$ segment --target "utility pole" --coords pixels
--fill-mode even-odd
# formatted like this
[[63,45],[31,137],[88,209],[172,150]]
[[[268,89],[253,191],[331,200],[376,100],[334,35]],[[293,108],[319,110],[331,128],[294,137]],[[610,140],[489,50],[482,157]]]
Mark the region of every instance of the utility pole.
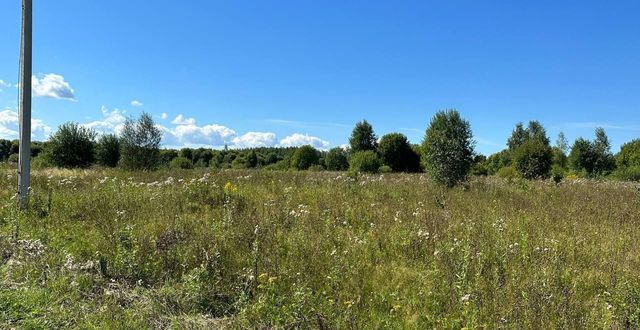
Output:
[[19,109],[20,119],[18,177],[18,192],[19,206],[22,208],[27,208],[29,199],[31,147],[31,108],[32,84],[32,0],[23,0],[22,13],[21,57],[20,60],[20,76]]

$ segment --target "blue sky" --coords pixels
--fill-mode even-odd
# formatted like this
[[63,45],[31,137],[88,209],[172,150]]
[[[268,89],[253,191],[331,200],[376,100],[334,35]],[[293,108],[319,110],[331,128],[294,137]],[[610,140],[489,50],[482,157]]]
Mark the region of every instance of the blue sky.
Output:
[[[487,154],[501,150],[516,122],[537,119],[545,125],[552,141],[561,130],[572,140],[580,136],[592,138],[594,127],[604,126],[617,152],[620,144],[640,136],[640,28],[637,17],[640,7],[639,1],[312,1],[132,1],[34,0],[34,69],[36,88],[34,102],[34,138],[43,139],[64,121],[76,121],[104,132],[117,130],[125,116],[135,116],[142,110],[151,113],[164,128],[166,146],[199,145],[219,146],[286,145],[309,143],[322,148],[344,145],[355,122],[364,118],[371,122],[379,135],[396,131],[406,134],[412,142],[420,142],[431,116],[440,109],[457,108],[471,123],[479,152]],[[15,138],[20,14],[21,0],[0,1],[0,138]]]

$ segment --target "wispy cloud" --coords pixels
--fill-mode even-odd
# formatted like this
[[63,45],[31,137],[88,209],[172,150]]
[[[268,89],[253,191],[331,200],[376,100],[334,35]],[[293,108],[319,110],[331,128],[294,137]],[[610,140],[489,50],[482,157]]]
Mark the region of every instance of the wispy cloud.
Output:
[[569,127],[580,128],[593,128],[591,129],[599,128],[615,130],[628,130],[635,131],[640,130],[640,125],[631,125],[627,124],[621,125],[608,123],[592,122],[573,122],[565,124]]
[[144,104],[138,100],[132,100],[131,103],[132,106],[137,107],[142,107]]
[[3,88],[11,86],[9,84],[4,81],[0,79],[0,92],[4,91],[3,90]]
[[330,122],[310,122],[289,120],[279,119],[267,119],[263,121],[265,122],[274,125],[284,126],[296,128],[347,128],[352,126],[345,124]]
[[497,147],[504,147],[504,144],[500,144],[487,139],[482,138],[478,137],[475,137],[474,139],[478,144],[486,146]]
[[411,132],[420,133],[424,133],[425,131],[425,130],[414,128],[400,128],[401,131]]

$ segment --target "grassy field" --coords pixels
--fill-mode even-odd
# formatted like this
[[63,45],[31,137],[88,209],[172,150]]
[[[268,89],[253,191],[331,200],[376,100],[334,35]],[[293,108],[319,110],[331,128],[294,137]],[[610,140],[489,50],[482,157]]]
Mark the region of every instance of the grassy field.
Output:
[[432,184],[425,175],[384,175],[349,177],[345,174],[324,172],[208,171],[203,170],[139,173],[110,170],[39,170],[34,173],[32,208],[25,213],[15,211],[16,173],[6,169],[0,179],[0,328],[319,328],[323,329],[364,328],[537,328],[638,328],[640,314],[640,187],[632,183],[571,181],[556,185],[549,182],[504,181],[496,178],[474,178],[468,186],[447,190]]

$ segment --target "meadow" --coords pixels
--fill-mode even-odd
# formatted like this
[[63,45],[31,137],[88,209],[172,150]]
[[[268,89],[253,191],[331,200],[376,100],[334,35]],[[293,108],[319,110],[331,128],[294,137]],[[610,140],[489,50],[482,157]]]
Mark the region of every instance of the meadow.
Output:
[[424,174],[349,175],[336,172],[233,170],[164,170],[152,172],[129,172],[117,169],[57,170],[34,170],[31,208],[24,212],[17,211],[14,196],[17,178],[14,169],[4,168],[0,180],[0,328],[82,328],[119,329],[275,328],[360,329],[585,328],[638,329],[640,316],[640,184],[610,181],[566,180],[561,183],[478,177],[466,184],[449,190],[435,184]]

